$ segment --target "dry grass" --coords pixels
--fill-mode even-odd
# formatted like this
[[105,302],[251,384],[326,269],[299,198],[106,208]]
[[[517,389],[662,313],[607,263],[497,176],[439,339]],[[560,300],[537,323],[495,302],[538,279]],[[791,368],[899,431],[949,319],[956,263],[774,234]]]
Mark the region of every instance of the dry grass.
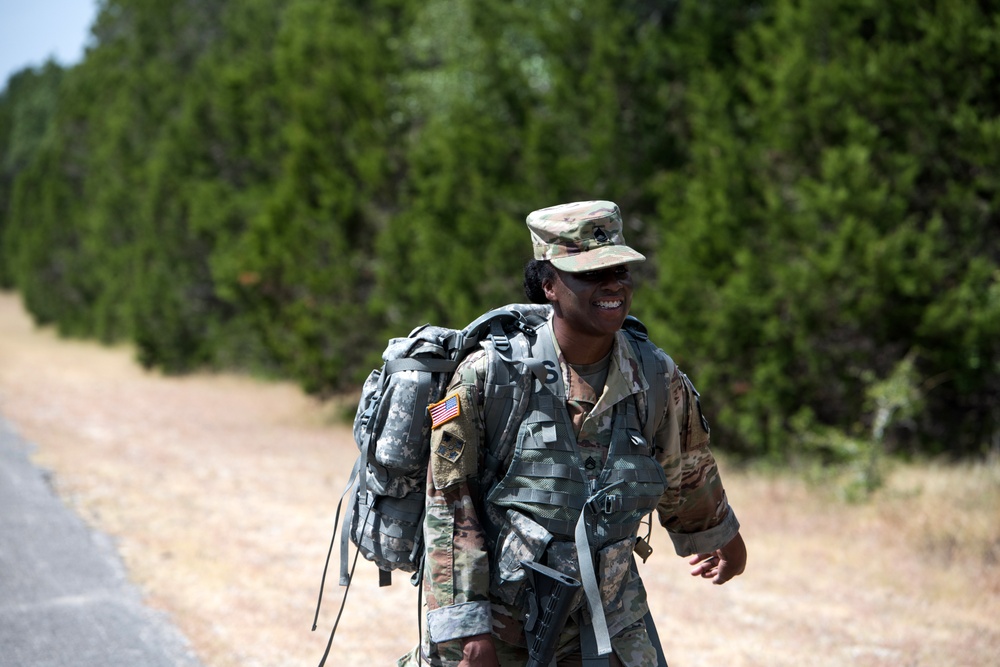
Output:
[[897,469],[886,488],[879,492],[876,508],[879,516],[887,526],[899,526],[904,532],[903,538],[929,560],[945,568],[957,566],[969,572],[981,571],[985,583],[993,583],[992,593],[998,595],[997,580],[989,581],[989,572],[996,572],[1000,559],[1000,461],[994,460],[985,465],[970,465],[935,466],[931,475],[926,467]]
[[[169,611],[208,667],[308,665],[319,660],[342,593],[333,576],[317,633],[310,632],[315,595],[336,504],[355,452],[348,428],[331,420],[332,409],[308,399],[290,385],[229,376],[164,377],[137,368],[128,349],[61,340],[48,331],[34,330],[13,295],[0,294],[0,412],[38,449],[36,461],[53,472],[59,494],[92,524],[115,537],[132,578],[145,590],[150,604]],[[747,574],[720,588],[688,577],[686,562],[673,556],[666,538],[653,538],[657,552],[643,568],[671,667],[703,665],[994,665],[1000,644],[1000,465],[974,466],[899,466],[872,503],[847,506],[826,489],[813,487],[794,476],[724,471],[729,495],[737,509],[751,554]],[[373,568],[362,563],[333,651],[332,665],[389,664],[416,641],[415,591],[402,580],[390,589],[377,589]]]

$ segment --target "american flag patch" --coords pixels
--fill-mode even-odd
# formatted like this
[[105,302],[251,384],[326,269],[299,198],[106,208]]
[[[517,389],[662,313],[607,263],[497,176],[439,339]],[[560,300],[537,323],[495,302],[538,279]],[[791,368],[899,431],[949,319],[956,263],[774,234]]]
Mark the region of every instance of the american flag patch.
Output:
[[428,408],[432,421],[432,428],[435,428],[454,419],[460,415],[460,402],[457,394],[453,394],[440,402],[430,405]]

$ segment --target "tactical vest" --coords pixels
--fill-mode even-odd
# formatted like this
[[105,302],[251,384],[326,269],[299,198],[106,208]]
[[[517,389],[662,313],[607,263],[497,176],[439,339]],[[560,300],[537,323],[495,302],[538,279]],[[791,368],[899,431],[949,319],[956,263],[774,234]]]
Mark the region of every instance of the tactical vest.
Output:
[[[651,450],[656,423],[641,424],[635,394],[614,405],[612,435],[606,463],[596,480],[589,480],[566,404],[566,392],[549,330],[541,330],[532,342],[531,356],[543,361],[549,372],[544,382],[537,380],[518,431],[508,469],[486,495],[485,519],[492,557],[492,592],[509,604],[522,605],[523,573],[518,567],[521,560],[549,561],[549,565],[581,579],[600,642],[604,608],[612,608],[626,582],[632,550],[642,517],[654,510],[666,488],[666,475]],[[632,339],[633,345],[645,365],[660,361],[642,346],[653,347],[648,341]],[[653,393],[655,383],[664,384],[666,368],[658,368],[656,373],[645,371]],[[645,419],[650,423],[659,418],[651,409]]]

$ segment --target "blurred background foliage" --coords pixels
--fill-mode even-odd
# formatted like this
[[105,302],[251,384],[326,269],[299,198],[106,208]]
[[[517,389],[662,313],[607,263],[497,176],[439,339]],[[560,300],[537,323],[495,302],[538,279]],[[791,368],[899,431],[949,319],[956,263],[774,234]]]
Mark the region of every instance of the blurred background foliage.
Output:
[[612,199],[623,208],[629,241],[651,258],[639,268],[635,312],[702,390],[718,447],[738,455],[781,461],[803,456],[861,461],[868,484],[875,453],[980,455],[1000,441],[1000,3],[966,0],[767,0],[758,1],[547,0],[482,3],[469,0],[103,0],[86,59],[67,70],[52,64],[14,74],[0,94],[0,286],[18,291],[35,319],[66,335],[135,343],[141,363],[170,372],[219,367],[293,379],[310,392],[326,396],[356,387],[390,337],[426,321],[460,327],[491,306],[521,300],[521,269],[531,252],[523,218],[533,209],[577,199]]

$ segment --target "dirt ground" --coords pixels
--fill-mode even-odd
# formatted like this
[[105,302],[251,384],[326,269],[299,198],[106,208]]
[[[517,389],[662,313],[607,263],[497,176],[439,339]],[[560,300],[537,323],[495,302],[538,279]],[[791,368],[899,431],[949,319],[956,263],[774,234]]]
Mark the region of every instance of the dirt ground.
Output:
[[[164,376],[140,369],[128,348],[62,340],[48,330],[34,328],[14,295],[0,292],[0,413],[36,448],[35,463],[51,471],[57,492],[92,525],[114,536],[132,578],[143,588],[151,605],[169,612],[208,667],[298,666],[319,663],[343,590],[330,579],[317,632],[309,631],[335,509],[356,451],[348,427],[335,420],[336,410],[302,395],[294,386],[227,375]],[[659,630],[671,667],[706,665],[751,666],[977,666],[997,664],[1000,648],[1000,465],[955,469],[899,468],[875,503],[851,505],[790,475],[776,476],[729,470],[722,460],[724,479],[751,554],[746,574],[721,588],[689,576],[686,561],[673,555],[667,537],[654,535],[655,554],[642,566]],[[417,641],[416,592],[402,576],[391,589],[377,589],[374,567],[361,563],[333,649],[330,665],[389,665]]]

